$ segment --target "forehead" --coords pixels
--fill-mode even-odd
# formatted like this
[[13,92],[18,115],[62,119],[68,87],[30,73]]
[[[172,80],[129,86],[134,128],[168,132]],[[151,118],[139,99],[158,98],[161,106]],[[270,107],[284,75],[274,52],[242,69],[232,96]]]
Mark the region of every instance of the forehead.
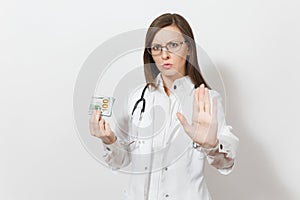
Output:
[[168,26],[163,28],[156,33],[153,40],[153,43],[166,43],[172,40],[179,40],[179,41],[183,40],[183,37],[181,32],[178,27],[173,25],[174,26]]

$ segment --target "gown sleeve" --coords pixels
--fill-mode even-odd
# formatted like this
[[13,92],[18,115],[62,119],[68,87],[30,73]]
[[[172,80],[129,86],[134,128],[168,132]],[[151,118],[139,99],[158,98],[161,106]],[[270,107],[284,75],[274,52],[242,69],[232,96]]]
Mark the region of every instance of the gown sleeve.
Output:
[[[114,110],[113,109],[116,121],[115,119],[114,123],[111,118],[109,119],[112,129],[115,134],[117,138],[115,142],[112,144],[106,144],[102,142],[104,150],[103,155],[105,161],[109,166],[112,170],[118,170],[127,166],[131,163],[130,143],[129,132],[130,134],[131,118],[130,110],[131,108],[131,98],[127,98],[127,103],[125,99],[124,102],[126,102],[121,105],[123,106],[118,106],[118,113]],[[122,101],[121,98],[120,101]]]
[[209,155],[211,154],[205,150],[200,148],[206,155],[208,163],[218,169],[218,171],[222,174],[226,175],[230,173],[233,169],[234,167],[234,163],[239,142],[239,141],[238,137],[233,134],[232,130],[232,126],[228,125],[226,122],[223,106],[222,98],[221,96],[217,91],[213,90],[209,90],[210,92],[210,97],[211,105],[213,105],[213,98],[217,96],[217,106],[218,130],[217,136],[219,141],[218,146],[214,149],[211,151],[215,151],[213,156]]

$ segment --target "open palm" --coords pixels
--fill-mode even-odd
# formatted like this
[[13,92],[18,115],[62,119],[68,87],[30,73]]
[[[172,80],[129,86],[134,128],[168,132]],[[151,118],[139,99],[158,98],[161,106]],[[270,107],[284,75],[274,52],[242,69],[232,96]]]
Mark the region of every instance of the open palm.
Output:
[[177,112],[177,116],[183,127],[186,133],[191,137],[193,141],[199,144],[203,147],[208,148],[214,147],[217,143],[217,133],[218,129],[217,114],[217,99],[213,97],[213,105],[211,109],[209,93],[208,89],[204,87],[204,84],[201,84],[195,91],[194,96],[193,103],[192,124],[190,125],[185,118],[181,113]]

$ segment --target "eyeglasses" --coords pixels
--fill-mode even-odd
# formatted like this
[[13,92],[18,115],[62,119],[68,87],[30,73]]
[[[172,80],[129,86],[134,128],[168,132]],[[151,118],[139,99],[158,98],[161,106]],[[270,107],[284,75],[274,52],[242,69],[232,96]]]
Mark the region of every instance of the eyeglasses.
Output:
[[149,48],[147,48],[148,53],[154,56],[162,54],[161,53],[163,48],[166,48],[167,51],[171,53],[174,53],[180,50],[183,44],[183,43],[187,43],[187,41],[181,41],[183,42],[177,41],[172,41],[168,42],[165,46],[163,46],[159,44],[151,44],[153,45]]

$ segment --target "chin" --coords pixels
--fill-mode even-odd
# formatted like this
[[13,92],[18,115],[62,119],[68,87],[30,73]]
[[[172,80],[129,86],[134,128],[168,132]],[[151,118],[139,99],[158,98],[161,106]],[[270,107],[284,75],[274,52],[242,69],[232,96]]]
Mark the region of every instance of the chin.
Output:
[[165,76],[170,77],[175,77],[182,76],[182,74],[181,74],[177,71],[173,69],[165,70],[165,69],[160,72]]

